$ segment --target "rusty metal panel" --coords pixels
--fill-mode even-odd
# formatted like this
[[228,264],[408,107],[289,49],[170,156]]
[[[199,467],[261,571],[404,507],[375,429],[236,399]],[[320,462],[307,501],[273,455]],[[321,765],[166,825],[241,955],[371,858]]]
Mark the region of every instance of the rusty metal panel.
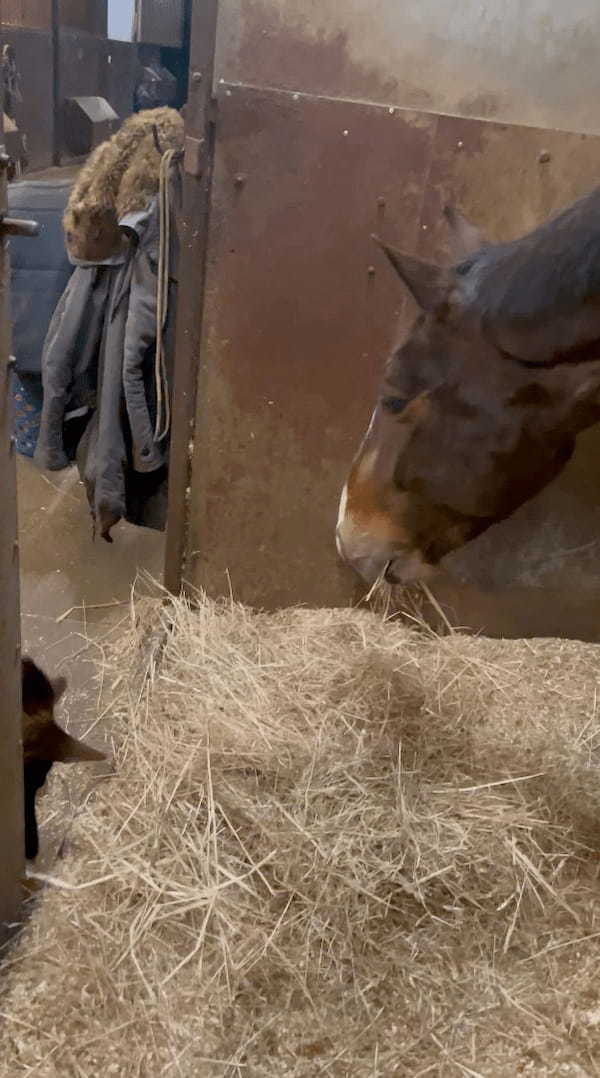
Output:
[[184,0],[136,0],[135,29],[135,40],[140,43],[165,47],[178,48],[182,47],[184,39]]
[[4,0],[2,7],[2,25],[21,28],[29,28],[50,29],[52,22],[52,0]]
[[[347,602],[354,585],[337,565],[332,538],[339,489],[368,419],[381,367],[391,344],[413,315],[385,261],[370,247],[369,234],[377,230],[397,244],[428,257],[445,257],[447,238],[440,215],[444,201],[451,196],[495,241],[516,236],[596,184],[600,169],[600,138],[431,115],[220,84],[218,126],[203,343],[187,547],[189,580],[218,595],[229,590],[248,603],[269,607],[298,602],[325,604]],[[600,640],[600,500],[598,493],[600,427],[581,436],[575,458],[557,481],[511,518],[448,559],[434,592],[456,624],[505,636],[558,634]]]
[[105,79],[105,97],[116,112],[121,122],[133,113],[134,97],[138,66],[138,52],[137,47],[134,43],[113,40],[109,40],[108,45]]
[[[2,493],[2,514],[0,520],[0,678],[0,735],[2,748],[0,759],[0,939],[3,943],[18,915],[21,896],[21,881],[24,871],[23,777],[20,710],[19,591],[16,503],[16,472],[9,370],[10,332],[8,297],[9,279],[8,254],[6,240],[0,241],[0,489]],[[0,212],[7,212],[6,173],[3,169],[0,173]],[[0,111],[0,144],[2,140],[2,120]]]
[[572,0],[568,3],[534,0],[461,0],[349,0],[319,0],[228,0],[223,6],[219,39],[218,75],[228,81],[329,95],[446,113],[592,132],[600,132],[600,69],[597,60],[600,44],[600,24],[597,0]]
[[[509,96],[492,96],[498,65],[485,53],[491,98],[478,100],[469,81],[481,56],[474,50],[453,89],[463,97],[440,97],[439,71],[424,65],[433,93],[423,98],[421,86],[407,87],[406,28],[412,5],[379,0],[367,12],[359,0],[345,5],[343,33],[334,0],[311,8],[310,27],[301,0],[229,0],[222,6],[217,67],[218,119],[206,293],[187,293],[180,366],[187,370],[183,394],[175,393],[175,409],[181,412],[176,494],[171,500],[170,588],[178,584],[177,564],[191,583],[260,606],[346,603],[355,592],[351,578],[337,565],[332,538],[340,487],[367,421],[384,357],[412,314],[385,262],[369,246],[370,231],[384,232],[388,240],[427,256],[444,256],[446,240],[441,221],[442,203],[451,196],[496,240],[515,237],[599,182],[600,137],[398,109],[395,104],[413,101],[431,109],[444,107],[599,130],[598,94],[581,94],[597,69],[582,61],[577,76],[577,115],[567,77],[555,68],[563,41],[531,62],[532,93],[524,92],[510,0],[501,76],[512,75]],[[504,636],[555,634],[600,640],[600,606],[598,461],[600,426],[581,436],[574,460],[554,484],[507,521],[449,559],[434,588],[454,623]],[[203,168],[202,134],[188,127],[188,181]],[[191,477],[186,499],[187,411],[198,388]],[[577,2],[560,16],[567,22],[590,15],[588,0]],[[541,13],[537,2],[528,8],[522,38],[526,39]],[[181,275],[193,266],[193,244],[189,244]],[[340,99],[345,96],[386,103],[385,107]],[[201,339],[201,365],[195,380],[194,359]],[[483,22],[498,5],[482,4]]]
[[582,134],[446,117],[439,117],[432,164],[424,199],[420,251],[424,256],[441,253],[446,239],[446,230],[440,214],[445,200],[449,195],[459,201],[465,213],[480,223],[491,240],[502,241],[514,238],[533,228],[550,214],[597,186],[600,179],[600,137]]
[[355,582],[337,564],[333,536],[340,487],[371,409],[382,359],[393,340],[402,298],[400,288],[377,255],[369,234],[378,229],[409,248],[415,248],[423,189],[437,121],[427,116],[343,102],[220,86],[204,335],[190,503],[189,580],[217,594],[232,588],[236,597],[259,606],[347,602]]
[[[506,636],[558,634],[600,640],[600,426],[579,437],[576,455],[559,478],[509,519],[445,561],[446,570],[434,586],[435,594],[446,605],[455,623]],[[425,194],[418,250],[425,257],[444,257],[447,237],[440,210],[450,195],[493,241],[511,239],[536,226],[547,216],[598,185],[600,173],[600,137],[486,123],[443,117],[439,118],[427,189]]]
[[59,0],[59,21],[61,26],[68,28],[85,31],[95,35],[106,36],[107,32],[108,8],[108,0]]
[[53,50],[51,33],[38,30],[3,28],[3,42],[13,45],[21,80],[22,103],[17,107],[17,120],[20,130],[26,135],[30,169],[42,169],[52,165],[54,142],[53,74]]

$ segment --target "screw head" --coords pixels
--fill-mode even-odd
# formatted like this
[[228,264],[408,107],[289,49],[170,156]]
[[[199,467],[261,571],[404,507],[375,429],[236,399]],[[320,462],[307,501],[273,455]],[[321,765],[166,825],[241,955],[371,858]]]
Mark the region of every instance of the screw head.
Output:
[[551,159],[551,153],[547,150],[541,150],[538,156],[539,163],[543,164],[548,163]]
[[203,80],[203,76],[202,72],[198,71],[194,71],[191,76],[192,82],[196,84],[200,84]]

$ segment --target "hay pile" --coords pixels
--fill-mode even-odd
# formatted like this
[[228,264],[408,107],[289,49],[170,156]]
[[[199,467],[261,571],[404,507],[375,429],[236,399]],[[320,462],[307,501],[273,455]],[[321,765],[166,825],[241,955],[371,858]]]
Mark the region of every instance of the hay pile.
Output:
[[[4,1075],[85,1075],[285,1078],[447,1075],[597,1074],[600,1055],[600,957],[598,648],[566,642],[504,642],[426,635],[367,613],[290,611],[272,617],[203,601],[197,610],[150,601],[137,608],[130,634],[111,658],[118,675],[113,726],[118,774],[104,783],[79,817],[75,854],[38,908],[5,972],[0,1047]],[[159,653],[160,627],[172,629]]]

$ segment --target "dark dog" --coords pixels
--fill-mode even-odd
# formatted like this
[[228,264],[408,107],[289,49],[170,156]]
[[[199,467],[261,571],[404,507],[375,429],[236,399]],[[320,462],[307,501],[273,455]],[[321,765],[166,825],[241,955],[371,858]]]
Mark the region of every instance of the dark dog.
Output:
[[72,737],[59,727],[54,720],[54,706],[65,691],[66,683],[64,677],[51,682],[30,658],[22,658],[22,731],[24,774],[25,850],[27,859],[34,859],[40,851],[36,815],[36,793],[44,784],[48,774],[54,763],[89,762],[105,759],[105,754]]

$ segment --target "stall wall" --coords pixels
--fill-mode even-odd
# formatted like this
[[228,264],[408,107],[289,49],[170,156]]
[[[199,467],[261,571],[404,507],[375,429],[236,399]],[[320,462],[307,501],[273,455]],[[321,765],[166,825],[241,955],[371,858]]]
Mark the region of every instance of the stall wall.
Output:
[[218,73],[228,80],[431,111],[588,132],[600,132],[600,67],[597,62],[600,37],[597,0],[460,0],[343,0],[235,0],[224,0],[219,30]]
[[[61,0],[58,10],[59,28],[56,40],[52,29],[52,6],[49,0],[14,0],[3,9],[2,41],[14,47],[22,97],[16,117],[19,128],[26,136],[30,171],[43,170],[61,158],[61,163],[68,163],[68,154],[62,144],[62,103],[67,96],[104,96],[122,119],[133,111],[135,81],[137,72],[137,46],[129,42],[106,40],[107,6],[105,0]],[[59,96],[55,107],[55,90]]]
[[[501,4],[462,5],[463,41],[440,1],[437,34],[465,67],[461,97],[455,84],[454,105],[465,113],[488,64],[487,89],[503,79],[502,121],[447,115],[449,86],[430,59],[414,77],[432,96],[427,109],[400,108],[410,101],[404,59],[433,24],[433,6],[389,1],[364,5],[310,4],[225,0],[221,8],[216,87],[214,168],[208,240],[207,287],[197,313],[202,330],[191,482],[185,499],[189,521],[183,576],[194,585],[262,607],[343,604],[358,599],[355,577],[338,564],[333,540],[339,492],[369,417],[383,360],[414,314],[393,272],[369,238],[374,231],[407,250],[441,258],[447,255],[440,209],[451,196],[495,240],[515,237],[596,184],[600,175],[600,136],[563,130],[572,76],[558,61],[573,40],[575,13],[591,15],[592,7],[576,2],[561,19],[530,3],[524,11],[520,33],[516,5]],[[505,635],[555,633],[600,639],[600,434],[596,429],[583,436],[574,460],[559,480],[513,517],[452,558],[436,583],[436,595],[457,624]],[[521,37],[547,44],[525,82]],[[596,65],[580,53],[579,86],[595,85]],[[178,345],[178,363],[199,363],[188,350],[189,333]],[[504,25],[492,64],[493,10]],[[202,154],[189,153],[188,168],[202,168]],[[180,436],[187,449],[189,431],[182,423]]]

